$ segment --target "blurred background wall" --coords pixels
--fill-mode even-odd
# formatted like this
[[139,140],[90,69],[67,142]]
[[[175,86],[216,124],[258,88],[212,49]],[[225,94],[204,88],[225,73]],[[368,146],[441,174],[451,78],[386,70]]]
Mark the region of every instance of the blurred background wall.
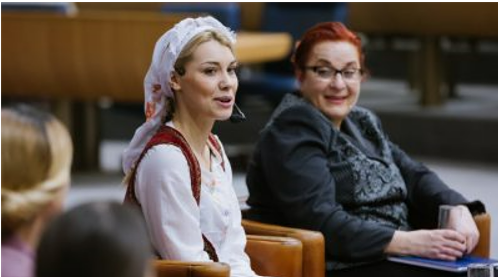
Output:
[[[363,85],[360,104],[377,111],[392,140],[413,155],[469,161],[498,163],[498,72],[495,68],[498,64],[498,3],[206,3],[69,3],[70,9],[62,10],[25,5],[20,8],[14,3],[2,2],[2,73],[2,105],[20,101],[30,101],[51,109],[69,125],[78,146],[75,155],[75,168],[83,170],[118,170],[119,153],[143,119],[141,83],[152,52],[152,44],[165,27],[145,27],[151,34],[139,34],[135,27],[169,18],[174,22],[187,15],[212,14],[239,32],[284,32],[291,35],[294,44],[305,29],[318,22],[330,20],[341,21],[361,35],[371,76]],[[288,54],[277,61],[242,65],[239,75],[240,85],[237,101],[248,116],[247,122],[237,125],[222,123],[217,125],[216,130],[227,145],[227,149],[243,170],[260,130],[283,94],[296,88],[289,60],[290,48]],[[27,43],[25,38],[18,36],[23,25],[13,25],[15,20],[26,22],[43,13],[53,13],[74,18],[102,18],[119,21],[119,25],[129,24],[122,33],[110,25],[99,25],[94,20],[94,28],[105,30],[97,39],[102,41],[102,46],[90,50],[91,44],[71,34],[79,31],[77,26],[57,25],[57,30],[69,35],[65,39],[71,40],[76,52],[71,61],[65,61],[60,58],[68,49],[58,48],[52,27],[41,27],[40,32],[28,32],[33,37],[47,35],[35,49],[45,49],[47,55],[21,63],[32,51],[21,50]],[[48,90],[32,92],[46,85],[50,80],[58,90],[57,94]],[[80,66],[74,74],[61,66],[67,62]],[[18,13],[31,14],[23,19],[15,18]],[[95,86],[106,87],[103,93],[96,91]],[[87,79],[98,71],[98,77]]]

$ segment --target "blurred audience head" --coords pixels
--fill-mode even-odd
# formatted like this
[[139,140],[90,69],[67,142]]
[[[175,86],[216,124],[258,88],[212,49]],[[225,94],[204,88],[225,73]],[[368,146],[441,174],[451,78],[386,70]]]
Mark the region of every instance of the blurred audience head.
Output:
[[19,105],[9,108],[2,108],[2,153],[1,195],[2,237],[4,238],[16,233],[22,228],[31,226],[36,219],[47,220],[54,214],[62,210],[62,206],[70,183],[70,172],[73,150],[72,142],[69,133],[60,121],[50,114],[27,105]]
[[132,207],[113,202],[95,202],[80,205],[59,216],[46,228],[37,251],[36,272],[36,277],[135,277],[151,277],[155,276],[151,261],[152,253],[145,226],[139,213]]

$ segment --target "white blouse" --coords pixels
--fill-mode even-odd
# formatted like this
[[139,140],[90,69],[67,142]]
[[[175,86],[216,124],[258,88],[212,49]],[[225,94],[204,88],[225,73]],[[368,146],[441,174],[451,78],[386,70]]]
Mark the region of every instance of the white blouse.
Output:
[[249,259],[245,252],[246,236],[241,224],[241,214],[237,198],[232,185],[232,175],[231,166],[225,154],[224,157],[225,171],[221,165],[222,159],[217,155],[211,155],[211,171],[201,166],[201,189],[200,206],[198,206],[192,194],[189,167],[186,159],[179,147],[164,144],[155,146],[148,151],[140,163],[136,173],[135,192],[143,212],[153,246],[163,259],[172,260],[195,261],[210,261],[208,254],[204,250],[204,244],[201,231],[213,245],[220,261],[230,265],[232,277],[241,277],[258,276],[251,270]]

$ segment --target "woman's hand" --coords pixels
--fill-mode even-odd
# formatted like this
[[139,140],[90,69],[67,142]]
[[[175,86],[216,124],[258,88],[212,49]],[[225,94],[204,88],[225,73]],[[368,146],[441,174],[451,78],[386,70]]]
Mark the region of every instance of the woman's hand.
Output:
[[474,249],[477,244],[479,240],[480,235],[474,220],[469,210],[466,206],[461,205],[453,207],[450,213],[450,217],[448,223],[448,228],[456,231],[460,233],[465,236],[466,240],[466,253],[470,253]]
[[384,251],[389,254],[407,255],[446,260],[454,260],[463,256],[467,248],[465,236],[454,230],[444,229],[438,230],[420,230],[405,232],[407,231],[395,231],[394,235],[390,243]]

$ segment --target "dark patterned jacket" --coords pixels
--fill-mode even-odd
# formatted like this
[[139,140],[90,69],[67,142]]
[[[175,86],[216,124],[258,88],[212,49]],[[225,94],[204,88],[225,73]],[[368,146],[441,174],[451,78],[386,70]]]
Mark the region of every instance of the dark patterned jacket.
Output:
[[437,224],[438,205],[443,204],[459,204],[468,202],[463,196],[447,187],[436,174],[420,163],[413,160],[398,147],[391,142],[382,130],[380,123],[373,113],[363,108],[355,107],[343,122],[339,132],[319,110],[296,94],[287,94],[262,132],[249,166],[247,181],[250,196],[247,202],[251,208],[247,214],[248,218],[264,222],[321,231],[325,236],[327,257],[330,266],[336,269],[384,259],[383,251],[391,239],[396,229],[435,228]]

